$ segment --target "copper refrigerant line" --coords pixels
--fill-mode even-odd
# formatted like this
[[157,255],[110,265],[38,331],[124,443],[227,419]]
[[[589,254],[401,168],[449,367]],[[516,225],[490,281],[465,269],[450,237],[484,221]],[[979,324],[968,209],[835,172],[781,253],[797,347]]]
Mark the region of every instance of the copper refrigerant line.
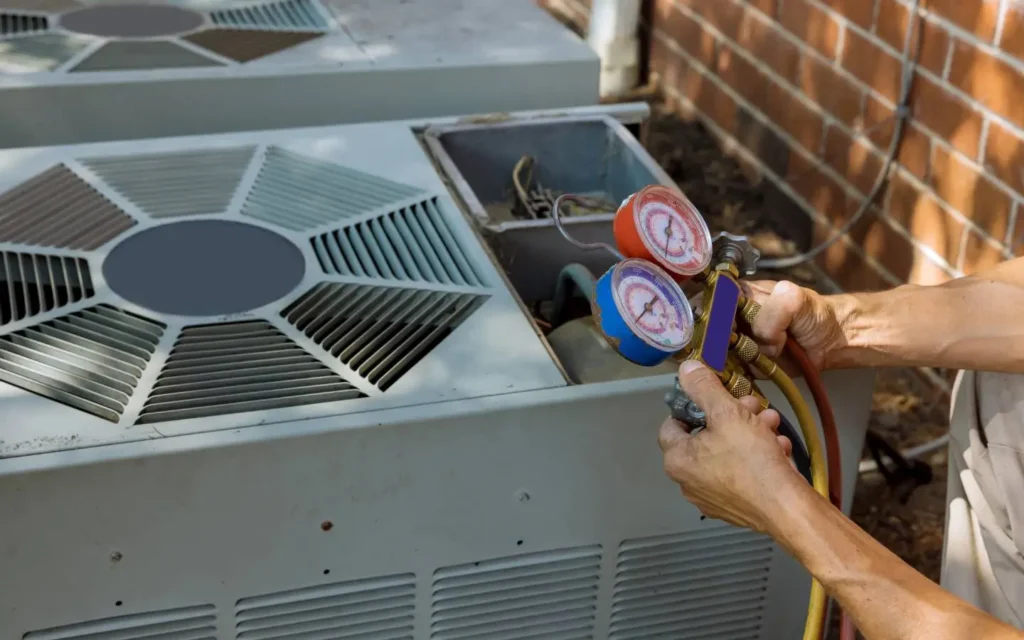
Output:
[[[564,193],[544,186],[539,180],[534,180],[535,157],[528,155],[523,155],[513,168],[512,179],[515,191],[513,211],[514,216],[517,209],[521,209],[526,219],[543,219],[550,218],[555,202]],[[580,195],[574,195],[572,202],[561,213],[567,217],[591,214],[613,213],[617,207],[608,197]]]

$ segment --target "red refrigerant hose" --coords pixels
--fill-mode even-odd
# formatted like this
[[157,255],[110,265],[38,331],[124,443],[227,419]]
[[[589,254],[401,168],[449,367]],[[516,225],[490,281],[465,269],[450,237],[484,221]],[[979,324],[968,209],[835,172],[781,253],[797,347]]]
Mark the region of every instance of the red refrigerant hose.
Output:
[[[826,453],[830,500],[836,508],[842,510],[842,487],[843,483],[838,432],[833,410],[825,388],[818,371],[804,350],[791,336],[786,342],[786,352],[800,370],[807,383],[821,421]],[[856,630],[851,619],[840,609],[840,640],[856,640]],[[822,639],[828,633],[823,620],[822,629]]]

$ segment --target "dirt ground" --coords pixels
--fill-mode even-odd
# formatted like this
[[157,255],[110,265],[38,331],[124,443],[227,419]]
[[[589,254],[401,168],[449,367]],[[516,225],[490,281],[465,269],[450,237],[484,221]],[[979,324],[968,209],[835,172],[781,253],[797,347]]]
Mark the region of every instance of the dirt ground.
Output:
[[[698,122],[686,121],[656,104],[647,139],[648,149],[704,215],[713,233],[722,230],[749,235],[765,254],[793,253],[796,249],[784,228],[773,228],[772,218],[764,208],[764,191],[746,177],[737,162],[724,154],[714,137]],[[939,579],[945,506],[946,455],[944,448],[924,461],[932,466],[933,477],[931,482],[908,493],[903,485],[892,489],[878,472],[862,473],[855,490],[854,520],[894,552],[933,580]],[[946,433],[949,401],[914,369],[893,369],[879,372],[874,393],[870,429],[899,449],[921,444]],[[784,273],[767,275],[789,279],[825,292],[825,285],[814,268],[803,266]]]

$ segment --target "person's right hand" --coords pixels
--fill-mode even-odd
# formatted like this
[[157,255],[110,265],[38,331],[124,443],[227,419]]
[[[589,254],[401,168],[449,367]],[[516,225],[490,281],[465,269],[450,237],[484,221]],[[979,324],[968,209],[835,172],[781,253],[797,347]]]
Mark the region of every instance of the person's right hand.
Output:
[[741,281],[744,295],[761,305],[761,309],[755,318],[752,327],[753,334],[760,344],[764,354],[777,359],[781,354],[788,334],[803,347],[813,364],[820,370],[830,367],[830,357],[840,348],[846,344],[846,339],[831,298],[787,281]]

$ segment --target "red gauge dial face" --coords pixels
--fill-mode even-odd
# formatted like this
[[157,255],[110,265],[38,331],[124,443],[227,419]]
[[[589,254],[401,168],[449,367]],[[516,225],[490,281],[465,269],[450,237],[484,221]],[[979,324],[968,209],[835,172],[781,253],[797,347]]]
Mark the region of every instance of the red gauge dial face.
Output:
[[665,267],[674,272],[686,275],[694,275],[707,267],[711,258],[711,240],[709,230],[697,210],[687,200],[666,190],[660,190],[646,194],[642,194],[635,206],[636,223],[643,241],[653,256]]

